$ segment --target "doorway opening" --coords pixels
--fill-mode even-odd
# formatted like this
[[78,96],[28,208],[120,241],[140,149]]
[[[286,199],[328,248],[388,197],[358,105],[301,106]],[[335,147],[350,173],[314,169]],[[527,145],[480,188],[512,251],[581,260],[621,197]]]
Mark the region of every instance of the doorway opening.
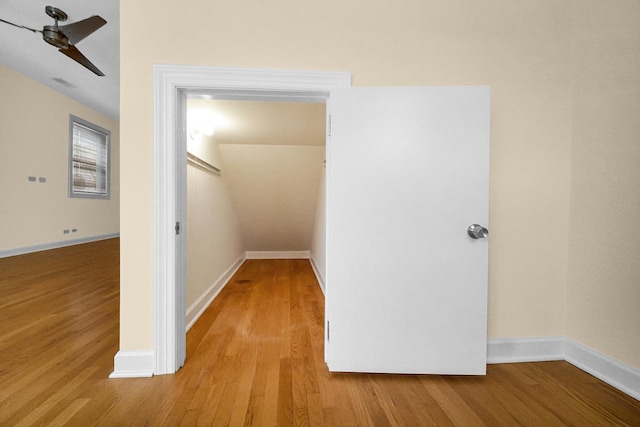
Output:
[[326,104],[319,103],[259,101],[188,98],[187,103],[187,222],[181,227],[187,234],[186,286],[187,330],[193,325],[246,259],[257,258],[309,258],[323,289],[325,243],[324,238],[324,165],[326,141]]
[[154,375],[175,373],[183,365],[186,355],[186,300],[185,277],[186,253],[184,234],[179,234],[179,227],[186,217],[186,147],[187,133],[186,106],[188,97],[214,97],[232,100],[244,100],[325,102],[331,90],[337,88],[347,88],[351,86],[351,77],[349,73],[327,73],[163,65],[157,65],[155,69],[154,89],[155,97],[154,121],[155,125],[154,142],[154,235],[155,239],[154,258]]

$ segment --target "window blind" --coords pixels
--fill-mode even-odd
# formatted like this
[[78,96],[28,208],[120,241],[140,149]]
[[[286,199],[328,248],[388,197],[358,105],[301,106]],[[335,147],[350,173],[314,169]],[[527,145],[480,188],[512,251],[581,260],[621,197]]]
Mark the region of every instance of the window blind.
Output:
[[72,177],[73,193],[80,194],[106,195],[108,190],[107,187],[108,178],[107,173],[108,168],[107,161],[107,135],[76,122],[73,122],[73,129],[72,170]]

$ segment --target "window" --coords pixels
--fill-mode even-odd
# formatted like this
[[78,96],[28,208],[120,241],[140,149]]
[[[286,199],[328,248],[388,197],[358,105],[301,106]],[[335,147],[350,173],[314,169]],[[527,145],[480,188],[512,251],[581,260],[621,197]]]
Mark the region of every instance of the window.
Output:
[[69,157],[69,197],[92,198],[109,199],[110,195],[109,181],[110,177],[109,166],[110,131],[102,128],[70,114],[69,135],[70,142]]

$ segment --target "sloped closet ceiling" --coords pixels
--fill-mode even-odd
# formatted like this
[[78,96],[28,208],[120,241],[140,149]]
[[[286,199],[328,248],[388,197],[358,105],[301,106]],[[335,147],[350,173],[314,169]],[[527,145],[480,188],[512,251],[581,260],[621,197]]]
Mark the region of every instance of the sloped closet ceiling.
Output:
[[299,146],[325,146],[325,105],[316,103],[253,101],[208,100],[192,99],[189,103],[189,113],[193,110],[198,111],[202,116],[209,117],[215,129],[214,135],[218,144],[278,145]]
[[243,243],[246,250],[253,251],[291,251],[310,250],[324,156],[324,147],[280,146],[258,145],[220,145],[233,200],[239,220]]

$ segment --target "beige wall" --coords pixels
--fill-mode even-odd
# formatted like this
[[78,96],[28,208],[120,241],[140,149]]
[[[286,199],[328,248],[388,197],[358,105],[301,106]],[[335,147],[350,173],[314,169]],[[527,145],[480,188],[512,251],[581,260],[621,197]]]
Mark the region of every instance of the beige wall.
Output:
[[[5,66],[0,64],[0,252],[27,251],[41,247],[62,245],[67,241],[113,235],[119,233],[119,123]],[[77,116],[111,131],[111,200],[68,198],[69,114]],[[27,181],[29,176],[46,178],[45,183]],[[62,234],[65,230],[77,229],[76,233]]]
[[573,139],[571,157],[572,174],[567,319],[567,333],[574,339],[640,369],[640,229],[637,225],[640,213],[640,2],[627,0],[615,2],[585,1],[575,11],[575,30],[573,42]]
[[[216,175],[188,162],[187,169],[187,265],[186,306],[191,307],[211,286],[243,253],[242,243],[236,210],[231,199],[226,174]],[[189,142],[189,151],[224,171],[224,166],[221,162],[215,138],[200,136]]]
[[[168,1],[121,3],[121,91],[122,171],[123,183],[136,178],[140,184],[138,188],[122,188],[122,285],[123,291],[121,349],[151,349],[152,323],[152,272],[153,84],[152,64],[164,63],[352,72],[354,86],[477,84],[492,86],[491,225],[489,297],[489,336],[496,337],[566,335],[567,282],[569,261],[569,190],[577,184],[571,180],[572,138],[575,116],[572,112],[572,82],[580,80],[581,68],[572,63],[572,38],[583,9],[582,3],[558,0],[528,1],[501,0],[444,2],[436,0],[408,2],[390,8],[387,3],[358,0],[347,2],[304,2],[285,0],[263,3],[225,0],[181,9],[177,15]],[[598,39],[598,33],[610,31],[611,22],[592,22],[593,40],[584,40],[586,46]],[[619,348],[611,353],[599,342],[585,340],[614,357],[621,357]],[[625,2],[608,3],[606,7],[624,13]],[[176,31],[157,32],[168,21]],[[631,46],[639,45],[629,32]]]

